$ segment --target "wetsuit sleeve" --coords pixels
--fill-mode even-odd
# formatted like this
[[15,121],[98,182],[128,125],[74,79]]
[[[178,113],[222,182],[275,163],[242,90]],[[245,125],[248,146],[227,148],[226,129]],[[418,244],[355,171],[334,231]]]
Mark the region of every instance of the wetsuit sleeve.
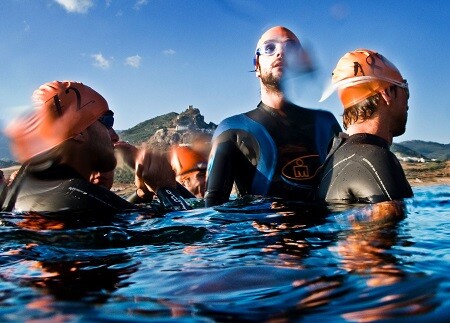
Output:
[[15,202],[15,209],[22,211],[50,212],[73,211],[71,212],[84,211],[93,211],[98,210],[104,212],[117,212],[136,209],[136,206],[108,190],[100,186],[91,184],[83,179],[71,179],[60,181],[34,181],[30,180],[25,182],[19,193]]
[[227,202],[231,192],[235,177],[234,159],[236,155],[237,148],[235,142],[231,139],[232,135],[230,132],[224,133],[213,140],[212,147],[208,164],[205,200],[205,206],[208,207],[221,204]]
[[[137,193],[138,192],[133,192],[128,198],[127,196],[127,201],[131,203],[138,204],[146,203],[150,203],[152,202],[155,195],[153,192],[150,192],[143,197],[139,197]],[[177,182],[176,190],[181,197],[185,199],[188,198],[195,198],[195,196],[183,186],[179,183]]]
[[356,154],[338,162],[334,162],[340,166],[326,169],[317,195],[328,202],[340,201],[370,203],[375,203],[392,200],[397,200],[413,196],[411,188],[405,177],[402,167],[394,155],[389,151],[385,149],[375,149],[360,155]]

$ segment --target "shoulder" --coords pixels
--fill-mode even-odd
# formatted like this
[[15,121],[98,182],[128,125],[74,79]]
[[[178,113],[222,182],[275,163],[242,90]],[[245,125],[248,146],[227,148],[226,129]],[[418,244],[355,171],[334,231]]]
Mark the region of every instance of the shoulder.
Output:
[[106,189],[93,184],[81,178],[43,180],[32,176],[27,176],[20,190],[15,204],[15,208],[22,211],[53,212],[64,211],[96,210],[109,211],[118,211],[134,208],[132,204]]
[[330,124],[338,124],[338,122],[335,116],[329,111],[318,109],[314,112],[315,114],[317,119],[322,122],[326,122]]
[[220,122],[214,133],[213,140],[214,140],[220,136],[223,140],[224,137],[234,138],[237,134],[241,134],[246,133],[249,135],[256,135],[257,133],[266,132],[265,126],[254,120],[245,114],[239,114],[227,118]]
[[221,132],[232,129],[242,129],[246,124],[251,119],[244,114],[239,114],[226,118],[220,122],[216,130],[216,132]]

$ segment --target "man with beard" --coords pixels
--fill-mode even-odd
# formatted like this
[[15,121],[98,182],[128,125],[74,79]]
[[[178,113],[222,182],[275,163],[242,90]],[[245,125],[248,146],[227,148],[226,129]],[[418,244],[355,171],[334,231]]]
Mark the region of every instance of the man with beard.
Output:
[[299,74],[312,67],[308,57],[295,34],[285,27],[278,26],[270,29],[264,33],[258,42],[254,58],[256,76],[260,82],[261,101],[255,109],[246,113],[230,117],[222,121],[214,133],[207,174],[207,186],[205,198],[206,206],[218,205],[228,201],[234,183],[239,196],[251,194],[255,195],[272,196],[298,200],[306,200],[318,182],[318,169],[325,159],[331,139],[341,130],[338,122],[330,112],[299,107],[288,101],[282,87],[286,74]]
[[322,101],[336,90],[344,107],[343,125],[348,134],[341,134],[335,141],[328,157],[323,167],[321,181],[317,194],[318,198],[330,202],[356,202],[375,203],[412,197],[413,193],[400,164],[396,157],[389,149],[394,137],[402,135],[405,131],[407,117],[409,93],[408,84],[395,66],[382,55],[374,51],[366,49],[359,49],[347,53],[340,59],[332,74],[332,84],[322,97]]
[[[34,109],[26,116],[13,121],[8,126],[5,131],[10,138],[13,152],[22,166],[13,182],[1,195],[4,211],[47,212],[59,212],[84,213],[94,211],[96,215],[104,213],[113,213],[138,208],[100,185],[95,185],[89,181],[94,172],[105,173],[112,171],[117,163],[114,150],[118,135],[112,130],[114,118],[106,100],[97,92],[82,83],[70,81],[54,81],[43,85],[33,93]],[[155,153],[149,150],[139,150],[135,148],[134,156],[128,156],[135,171],[136,184],[138,188],[156,192],[165,207],[178,210],[190,208],[176,190],[175,175],[166,156]]]

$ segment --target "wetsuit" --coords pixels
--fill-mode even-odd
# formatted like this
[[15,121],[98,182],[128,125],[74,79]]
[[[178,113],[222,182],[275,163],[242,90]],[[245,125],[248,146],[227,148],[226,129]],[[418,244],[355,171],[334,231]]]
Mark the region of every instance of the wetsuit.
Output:
[[341,129],[336,119],[330,112],[303,108],[287,102],[280,110],[273,109],[261,102],[256,109],[240,115],[233,116],[222,121],[216,130],[213,137],[213,144],[208,165],[207,185],[205,197],[206,207],[221,204],[228,201],[234,182],[240,196],[249,194],[281,197],[290,199],[301,200],[307,199],[311,191],[318,183],[317,171],[325,159],[332,139]]
[[[31,211],[40,212],[60,212],[69,211],[72,213],[98,211],[104,213],[110,213],[123,212],[129,210],[144,210],[99,185],[95,185],[86,180],[72,168],[66,165],[54,164],[48,168],[41,170],[24,170],[24,165],[20,176],[18,175],[12,185],[8,190],[3,203],[3,210],[9,211],[14,210],[27,212]],[[157,194],[162,204],[169,209],[185,209],[189,208],[186,203],[175,190],[162,188],[158,190]]]
[[317,193],[317,197],[328,202],[375,203],[412,197],[413,193],[402,168],[396,156],[390,151],[387,141],[375,135],[362,133],[349,136],[342,134],[334,141],[332,150],[323,166],[320,184]]

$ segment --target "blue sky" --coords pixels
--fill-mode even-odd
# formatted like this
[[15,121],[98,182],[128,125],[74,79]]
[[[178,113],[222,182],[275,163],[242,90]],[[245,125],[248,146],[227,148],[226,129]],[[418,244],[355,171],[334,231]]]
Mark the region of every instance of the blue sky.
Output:
[[290,97],[295,103],[308,107],[329,110],[340,120],[342,109],[336,94],[322,103],[318,101],[339,58],[348,51],[363,47],[379,51],[396,65],[410,84],[411,97],[407,131],[393,142],[417,139],[450,144],[450,61],[447,57],[450,53],[450,2],[433,0],[383,0],[375,1],[353,0],[295,0],[269,1],[257,0],[4,0],[0,12],[0,119],[7,121],[31,105],[30,98],[34,89],[48,81],[69,79],[83,82],[103,94],[116,114],[116,130],[127,129],[143,121],[168,112],[182,112],[190,105],[199,108],[206,122],[218,123],[225,117],[253,109],[259,101],[259,83],[251,71],[253,54],[257,40],[266,29],[276,25],[284,25],[296,33],[315,60],[318,70],[313,78],[298,78],[290,83]]

